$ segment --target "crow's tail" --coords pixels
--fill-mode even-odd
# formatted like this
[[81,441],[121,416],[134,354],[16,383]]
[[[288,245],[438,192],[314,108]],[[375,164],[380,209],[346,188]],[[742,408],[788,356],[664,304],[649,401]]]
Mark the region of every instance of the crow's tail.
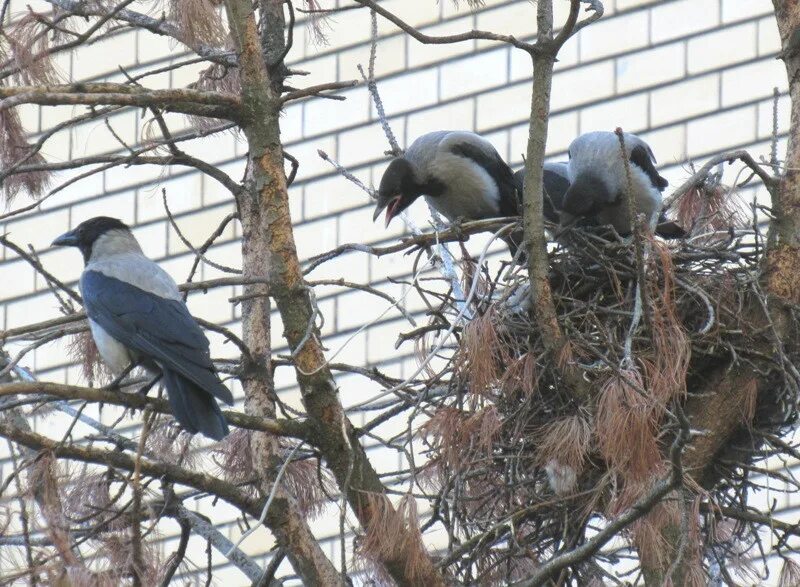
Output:
[[169,402],[176,419],[184,429],[191,433],[199,432],[215,440],[220,440],[229,433],[228,426],[216,401],[212,395],[181,375],[168,369],[162,369]]

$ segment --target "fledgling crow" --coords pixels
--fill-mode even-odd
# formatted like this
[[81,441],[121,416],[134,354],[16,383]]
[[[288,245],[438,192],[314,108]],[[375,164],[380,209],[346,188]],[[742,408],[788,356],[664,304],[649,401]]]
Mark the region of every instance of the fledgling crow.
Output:
[[[583,134],[574,140],[569,147],[569,162],[567,166],[569,185],[560,208],[560,222],[562,226],[567,226],[582,218],[592,225],[611,225],[621,236],[631,234],[626,193],[628,182],[618,136],[613,132],[598,131]],[[644,214],[652,231],[667,238],[676,238],[684,235],[683,229],[668,221],[662,213],[662,192],[669,183],[655,169],[655,157],[649,145],[636,135],[624,133],[624,143],[629,157],[632,189],[639,213]]]
[[[438,131],[425,134],[416,139],[403,155],[391,161],[381,180],[373,219],[377,220],[382,211],[386,209],[386,225],[421,196],[451,223],[457,220],[476,220],[520,215],[521,192],[513,172],[489,142],[475,133],[464,131]],[[522,239],[523,232],[519,230],[507,236],[505,240],[513,257]]]
[[[544,220],[557,224],[560,222],[564,199],[570,185],[568,167],[568,163],[562,162],[545,162],[544,167],[544,192],[545,197],[543,209]],[[663,238],[681,238],[687,235],[685,231],[674,222],[669,220],[661,210],[655,232]],[[523,194],[525,169],[524,168],[514,173],[519,192]],[[597,217],[589,216],[581,220],[578,226],[596,226],[600,223]],[[621,233],[625,236],[629,233]]]
[[84,257],[85,267],[80,279],[80,288],[92,335],[103,361],[118,375],[134,364],[139,364],[148,370],[161,373],[174,416],[184,429],[191,433],[200,432],[217,441],[228,434],[228,426],[214,397],[232,405],[232,393],[220,382],[210,358],[208,341],[186,306],[173,279],[155,263],[146,257],[129,228],[117,218],[96,217],[85,221],[52,242],[53,246],[73,246],[79,248]]

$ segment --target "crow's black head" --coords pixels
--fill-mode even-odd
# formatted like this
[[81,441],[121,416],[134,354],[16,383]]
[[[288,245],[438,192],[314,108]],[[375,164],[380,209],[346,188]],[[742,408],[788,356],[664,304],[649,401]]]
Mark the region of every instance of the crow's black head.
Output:
[[613,203],[616,195],[610,192],[605,182],[594,176],[586,174],[582,174],[576,178],[568,188],[564,196],[562,210],[574,216],[582,216],[597,212],[600,209]]
[[413,203],[422,193],[422,188],[416,178],[414,170],[410,162],[401,156],[391,162],[384,173],[380,183],[375,211],[373,217],[375,221],[385,207],[386,210],[386,226],[397,215]]
[[119,230],[130,231],[129,227],[118,219],[102,216],[92,218],[81,223],[72,230],[63,234],[54,240],[52,246],[70,246],[79,248],[83,255],[85,261],[87,261],[91,255],[93,245],[99,237],[112,230]]

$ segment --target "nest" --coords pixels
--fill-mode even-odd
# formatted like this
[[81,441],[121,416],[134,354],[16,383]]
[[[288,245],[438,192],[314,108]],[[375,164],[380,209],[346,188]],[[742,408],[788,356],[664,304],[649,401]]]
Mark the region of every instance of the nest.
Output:
[[[506,583],[523,577],[556,552],[584,542],[587,534],[631,506],[670,471],[669,451],[685,412],[689,417],[710,377],[734,366],[752,374],[741,410],[741,428],[710,465],[686,478],[681,498],[674,493],[626,530],[627,543],[570,572],[582,585],[604,576],[596,560],[614,565],[627,556],[645,567],[667,566],[673,557],[661,534],[669,524],[681,526],[686,536],[682,555],[688,569],[684,584],[706,584],[709,552],[728,560],[753,546],[758,534],[748,525],[734,524],[724,534],[720,516],[699,514],[726,506],[745,507],[751,476],[765,472],[754,463],[769,454],[763,439],[777,436],[796,419],[796,381],[791,367],[800,357],[790,341],[776,342],[765,313],[766,299],[759,284],[759,266],[765,241],[757,224],[721,229],[708,223],[693,228],[692,238],[674,243],[644,239],[637,257],[636,245],[598,230],[571,230],[550,253],[550,282],[561,327],[569,343],[557,357],[548,352],[531,315],[527,275],[518,269],[502,271],[495,279],[471,262],[465,271],[468,284],[477,270],[482,279],[470,307],[474,317],[463,327],[449,365],[452,370],[447,392],[428,405],[430,417],[420,431],[428,447],[430,488],[434,494],[434,519],[443,520],[451,537],[449,565],[455,576],[469,584]],[[447,326],[446,316],[457,313],[457,302],[446,296],[432,323]],[[563,377],[566,368],[578,373],[589,393],[580,396]],[[460,542],[478,541],[465,559],[454,555]],[[432,347],[437,335],[427,332],[424,347]]]

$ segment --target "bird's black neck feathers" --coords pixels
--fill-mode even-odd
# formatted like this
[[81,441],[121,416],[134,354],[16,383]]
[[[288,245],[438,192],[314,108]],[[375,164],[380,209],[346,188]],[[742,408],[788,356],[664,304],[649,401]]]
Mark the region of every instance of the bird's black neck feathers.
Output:
[[85,221],[77,226],[73,231],[77,237],[77,246],[81,252],[85,263],[89,262],[95,242],[104,234],[112,230],[121,230],[130,231],[129,227],[118,219],[110,217],[100,216]]
[[445,184],[436,178],[430,177],[423,182],[416,184],[418,191],[418,195],[423,194],[433,197],[441,196],[445,190]]

